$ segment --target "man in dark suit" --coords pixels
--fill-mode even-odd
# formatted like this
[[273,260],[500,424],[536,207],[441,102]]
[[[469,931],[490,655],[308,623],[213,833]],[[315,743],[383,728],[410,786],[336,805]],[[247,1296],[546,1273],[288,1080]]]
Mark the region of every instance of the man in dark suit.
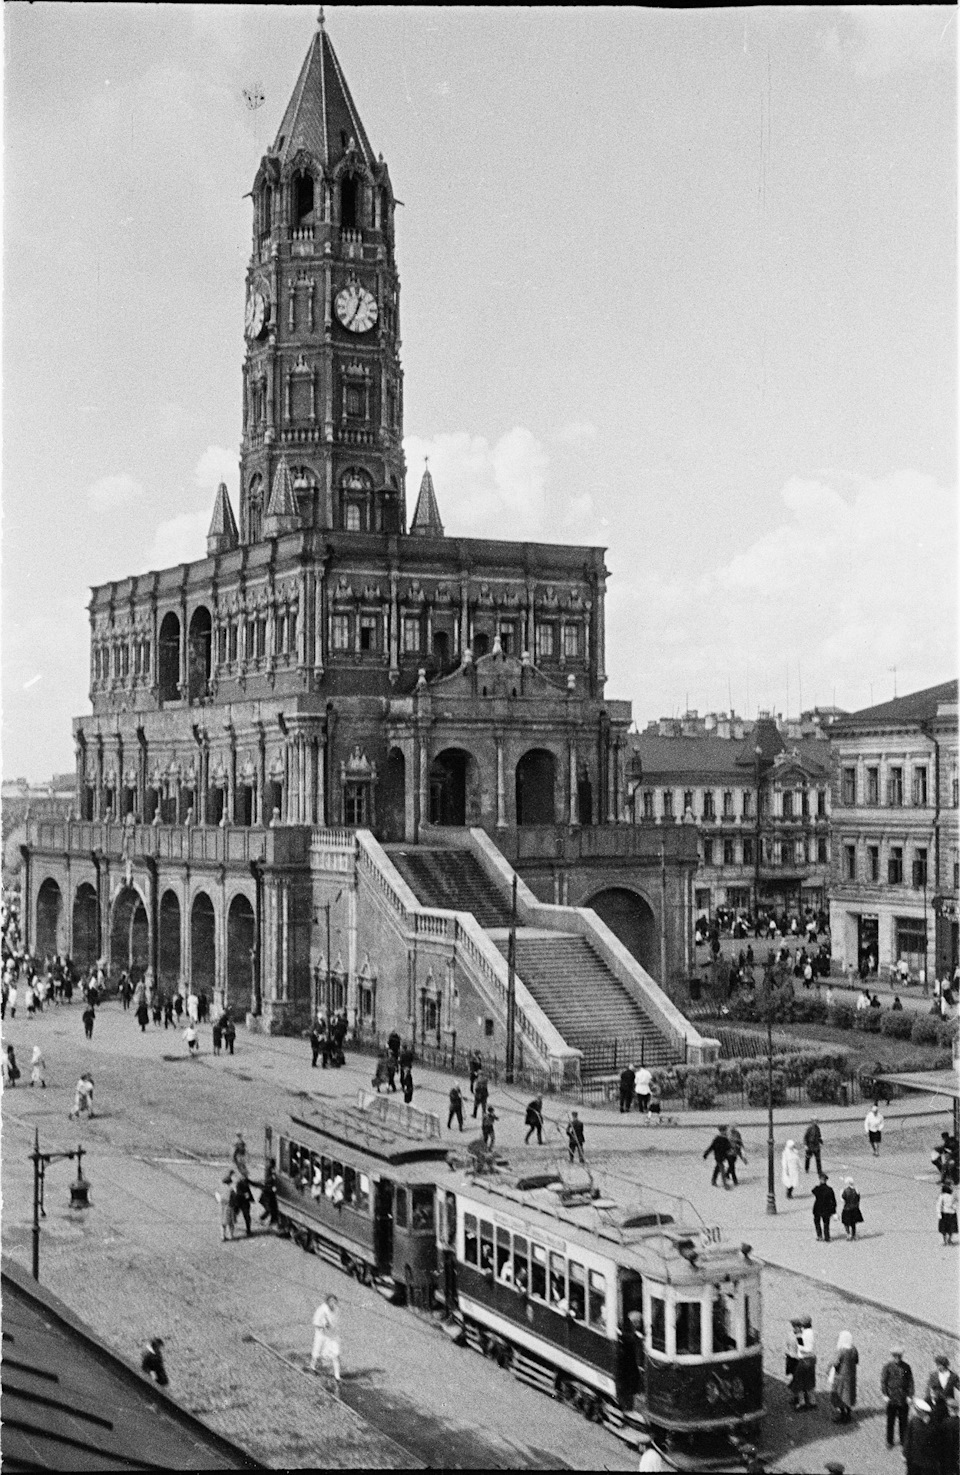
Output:
[[830,1221],[837,1211],[837,1200],[833,1189],[829,1186],[828,1175],[821,1172],[818,1183],[813,1190],[813,1204],[812,1208],[817,1240],[830,1241]]

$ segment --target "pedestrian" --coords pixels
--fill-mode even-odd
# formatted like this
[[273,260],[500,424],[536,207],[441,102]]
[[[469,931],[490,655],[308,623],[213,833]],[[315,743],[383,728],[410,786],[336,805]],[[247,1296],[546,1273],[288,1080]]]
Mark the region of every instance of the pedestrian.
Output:
[[24,1002],[27,1014],[33,1016],[36,1009],[36,992],[33,980],[31,976],[27,981],[24,992]]
[[860,1194],[857,1190],[851,1177],[845,1177],[844,1182],[845,1186],[841,1195],[843,1206],[841,1213],[841,1221],[846,1231],[846,1235],[849,1240],[856,1240],[857,1225],[863,1222],[863,1216],[860,1207]]
[[251,1206],[253,1202],[253,1195],[248,1177],[243,1173],[238,1173],[234,1179],[231,1192],[234,1223],[238,1214],[242,1217],[245,1224],[246,1236],[250,1237],[252,1233],[251,1220]]
[[793,1140],[789,1139],[786,1143],[781,1156],[781,1178],[788,1199],[792,1198],[795,1190],[799,1189],[800,1179],[800,1156]]
[[[153,1024],[158,1028],[163,1021],[164,1007],[163,995],[159,989],[155,989],[153,995],[150,1007],[150,1014]],[[172,1025],[172,1012],[169,1020]]]
[[577,1111],[572,1111],[566,1131],[568,1141],[569,1161],[573,1162],[576,1156],[581,1164],[585,1163],[584,1144],[585,1133],[583,1124],[580,1120]]
[[31,1078],[30,1083],[31,1087],[37,1085],[46,1088],[45,1073],[45,1061],[40,1046],[34,1045],[31,1060]]
[[339,1327],[340,1323],[338,1298],[334,1295],[328,1295],[318,1306],[313,1317],[314,1334],[310,1362],[310,1371],[315,1374],[318,1370],[318,1363],[332,1372],[335,1392],[339,1395],[341,1378]]
[[829,1184],[828,1175],[821,1173],[817,1184],[813,1190],[813,1205],[812,1210],[817,1240],[830,1241],[830,1220],[837,1212],[837,1203],[834,1191]]
[[162,1002],[163,1008],[163,1025],[164,1029],[175,1027],[175,1019],[173,1001],[172,997],[168,994],[164,994]]
[[839,1335],[835,1357],[828,1374],[828,1383],[831,1393],[831,1401],[836,1412],[835,1423],[850,1423],[852,1414],[852,1408],[856,1405],[858,1352],[854,1344],[852,1334],[848,1331],[842,1331]]
[[183,1032],[183,1035],[188,1047],[188,1053],[191,1058],[195,1058],[199,1056],[199,1041],[196,1026],[191,1019]]
[[179,1027],[184,1011],[184,1001],[179,986],[174,996],[173,1005],[174,1011],[176,1018],[177,1027]]
[[96,1017],[95,1008],[92,1004],[88,1004],[81,1016],[85,1034],[86,1040],[92,1040],[95,1021]]
[[261,1212],[259,1216],[261,1222],[267,1222],[270,1228],[275,1228],[279,1223],[279,1209],[277,1191],[279,1181],[277,1176],[274,1157],[270,1157],[267,1161],[260,1193],[260,1201]]
[[387,1047],[388,1053],[394,1055],[399,1060],[400,1051],[402,1042],[399,1034],[394,1028],[387,1038]]
[[372,1084],[375,1088],[379,1095],[381,1086],[387,1079],[389,1054],[386,1049],[380,1049],[374,1075],[372,1079]]
[[475,1078],[474,1089],[474,1105],[472,1116],[475,1120],[479,1112],[485,1111],[489,1093],[489,1083],[485,1072],[481,1069]]
[[447,1125],[449,1131],[455,1119],[458,1124],[458,1131],[463,1132],[463,1096],[458,1084],[454,1083],[449,1092],[449,1107]]
[[248,1163],[247,1148],[242,1133],[238,1130],[232,1152],[232,1158],[235,1170],[240,1176],[248,1177]]
[[484,1145],[488,1151],[492,1152],[495,1146],[495,1124],[498,1118],[492,1105],[485,1105],[481,1125],[481,1132]]
[[628,1065],[620,1072],[619,1083],[619,1109],[621,1114],[628,1113],[632,1105],[635,1089],[636,1074],[635,1068]]
[[199,998],[191,987],[188,993],[186,1003],[186,1009],[188,1020],[195,1025],[199,1023]]
[[309,1038],[311,1053],[311,1067],[316,1068],[318,1058],[320,1054],[322,1041],[317,1022],[315,1020],[310,1031]]
[[653,1080],[652,1073],[642,1064],[636,1071],[636,1083],[635,1088],[638,1110],[645,1117],[649,1111]]
[[881,1370],[880,1390],[886,1405],[886,1441],[888,1449],[894,1446],[894,1429],[898,1430],[899,1444],[904,1444],[907,1427],[909,1404],[914,1394],[914,1379],[911,1367],[904,1359],[904,1347],[896,1346],[891,1349],[891,1357]]
[[6,1062],[5,1069],[6,1083],[10,1088],[14,1088],[21,1073],[16,1060],[14,1047],[12,1044],[7,1046],[6,1051]]
[[412,1073],[412,1069],[407,1067],[401,1077],[401,1083],[404,1103],[409,1105],[412,1101],[414,1092],[414,1083]]
[[[148,1023],[150,1019],[150,1012],[145,997],[141,996],[136,1012],[136,1018],[142,1033],[145,1032]],[[83,1017],[86,1018],[86,1012]]]
[[786,1341],[785,1354],[785,1376],[791,1389],[793,1377],[799,1357],[799,1338],[802,1327],[802,1322],[800,1318],[791,1319],[790,1328]]
[[943,1244],[947,1246],[951,1245],[953,1236],[958,1233],[958,1198],[957,1187],[948,1179],[942,1183],[937,1202],[938,1226],[938,1231],[941,1235]]
[[730,1153],[730,1142],[724,1126],[719,1126],[713,1139],[702,1155],[704,1160],[712,1154],[715,1161],[715,1165],[711,1180],[711,1186],[716,1186],[719,1177],[724,1188],[728,1188],[727,1173],[727,1164]]
[[18,998],[18,990],[15,981],[11,981],[8,992],[8,1005],[10,1012],[11,1019],[15,1018]]
[[224,1014],[222,1022],[222,1031],[224,1043],[228,1052],[232,1057],[234,1054],[234,1046],[236,1035],[236,1027],[228,1010]]
[[875,1157],[880,1156],[880,1148],[884,1123],[884,1119],[879,1107],[879,1102],[875,1100],[864,1120],[864,1130],[868,1137],[872,1152]]
[[804,1173],[809,1171],[811,1160],[815,1161],[817,1174],[822,1174],[821,1154],[823,1142],[822,1133],[818,1121],[813,1118],[806,1129],[804,1135]]
[[127,972],[125,970],[121,972],[119,984],[119,989],[122,1005],[124,1012],[128,1011],[133,992]]
[[525,1116],[525,1123],[527,1130],[524,1140],[526,1146],[529,1142],[531,1136],[536,1133],[538,1145],[542,1145],[543,1139],[542,1135],[544,1122],[542,1097],[537,1096],[527,1105]]
[[212,1051],[215,1056],[220,1056],[222,1048],[222,1028],[219,1020],[215,1020],[212,1026]]
[[220,1207],[221,1219],[221,1233],[222,1241],[232,1240],[234,1236],[235,1220],[235,1205],[233,1195],[234,1172],[231,1168],[223,1178],[221,1190],[216,1192],[215,1197]]
[[728,1177],[734,1186],[739,1186],[736,1174],[736,1164],[738,1160],[743,1161],[744,1167],[748,1165],[743,1148],[743,1140],[741,1134],[736,1126],[732,1126],[727,1129],[727,1134],[730,1144],[730,1151],[727,1158],[727,1165]]
[[74,1106],[68,1115],[68,1119],[79,1118],[82,1113],[92,1120],[94,1114],[92,1109],[94,1086],[93,1078],[85,1071],[80,1077],[76,1086]]
[[924,1394],[937,1420],[951,1413],[955,1415],[958,1390],[960,1383],[957,1373],[951,1369],[949,1358],[941,1352],[934,1357],[935,1366],[929,1377]]
[[471,1094],[475,1094],[475,1082],[482,1069],[482,1056],[479,1049],[473,1049],[470,1053],[468,1058],[469,1078],[469,1087]]
[[815,1344],[811,1318],[805,1317],[800,1320],[797,1338],[798,1358],[792,1383],[795,1409],[815,1408],[816,1366]]
[[906,1475],[942,1475],[942,1448],[941,1426],[933,1421],[931,1405],[923,1398],[914,1398],[903,1446],[903,1452],[906,1463]]
[[159,1337],[152,1337],[141,1359],[141,1370],[160,1386],[167,1386],[169,1382],[162,1355],[163,1339]]

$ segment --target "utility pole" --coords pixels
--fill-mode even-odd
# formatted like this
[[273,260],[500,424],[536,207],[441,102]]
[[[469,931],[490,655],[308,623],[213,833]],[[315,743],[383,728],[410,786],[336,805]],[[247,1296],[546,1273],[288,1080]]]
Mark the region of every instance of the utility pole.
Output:
[[517,913],[517,875],[514,871],[512,883],[511,916],[508,940],[508,960],[506,1042],[506,1056],[505,1079],[508,1084],[513,1084],[515,1075],[515,1005],[516,983],[516,935]]
[[45,1174],[47,1166],[56,1161],[76,1160],[78,1165],[77,1178],[70,1186],[70,1208],[82,1209],[89,1207],[89,1183],[82,1175],[82,1159],[86,1151],[80,1144],[75,1150],[52,1152],[40,1151],[38,1129],[35,1129],[34,1149],[30,1156],[34,1168],[32,1242],[32,1276],[39,1283],[40,1219],[46,1217],[44,1202]]

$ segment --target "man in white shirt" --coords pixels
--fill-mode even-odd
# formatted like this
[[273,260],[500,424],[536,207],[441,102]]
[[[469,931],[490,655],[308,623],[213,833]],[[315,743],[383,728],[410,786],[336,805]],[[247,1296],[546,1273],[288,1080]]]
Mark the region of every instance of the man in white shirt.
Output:
[[640,1113],[646,1115],[649,1109],[652,1087],[652,1073],[644,1066],[637,1066],[635,1070],[635,1093]]

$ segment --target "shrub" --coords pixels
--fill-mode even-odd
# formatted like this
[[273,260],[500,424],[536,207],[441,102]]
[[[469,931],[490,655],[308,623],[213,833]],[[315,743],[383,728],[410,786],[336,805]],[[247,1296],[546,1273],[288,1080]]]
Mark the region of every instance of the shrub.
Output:
[[895,1011],[887,1010],[882,1013],[881,1031],[884,1036],[896,1039],[905,1040],[910,1038],[913,1024],[912,1015],[907,1011]]
[[958,1033],[957,1020],[941,1020],[938,1025],[938,1042],[943,1045],[950,1046]]
[[826,1022],[828,1012],[826,1003],[821,999],[814,997],[802,997],[794,1001],[792,1012],[792,1022],[822,1024]]
[[755,1022],[759,1017],[759,1011],[755,995],[751,993],[741,993],[737,992],[730,1004],[729,1018],[743,1022]]
[[[749,1072],[745,1078],[745,1089],[749,1106],[768,1106],[768,1078],[766,1069]],[[772,1105],[780,1106],[786,1103],[786,1085],[783,1072],[777,1070],[772,1073]]]
[[827,1104],[836,1104],[841,1098],[842,1077],[838,1071],[827,1068],[814,1070],[808,1077],[806,1083],[806,1089],[808,1097],[811,1102]]
[[833,1004],[828,1012],[829,1022],[835,1027],[842,1030],[850,1029],[853,1027],[855,1011],[849,1004]]
[[916,1015],[913,1017],[910,1038],[913,1043],[920,1044],[940,1044],[940,1021],[928,1015]]
[[871,1008],[854,1012],[853,1028],[858,1031],[872,1034],[881,1032],[882,1022],[882,1010]]
[[687,1081],[685,1098],[688,1108],[696,1110],[707,1110],[713,1107],[717,1095],[709,1080],[701,1078],[693,1078]]

